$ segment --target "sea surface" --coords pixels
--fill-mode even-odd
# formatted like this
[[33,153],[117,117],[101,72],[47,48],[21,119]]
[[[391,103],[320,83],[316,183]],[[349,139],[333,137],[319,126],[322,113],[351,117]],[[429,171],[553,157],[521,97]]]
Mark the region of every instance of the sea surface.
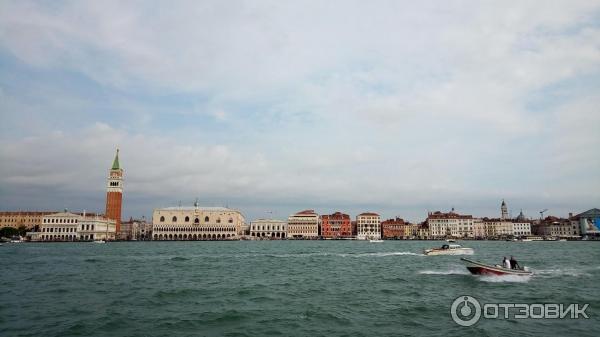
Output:
[[[441,245],[440,241],[387,241],[383,243],[352,241],[238,241],[234,242],[119,242],[103,244],[85,243],[33,243],[5,244],[0,247],[0,336],[339,336],[600,336],[600,242],[540,242],[468,241],[459,243],[475,249],[474,259],[499,264],[502,257],[512,255],[536,273],[531,277],[477,277],[469,274],[457,256],[424,257],[421,250]],[[587,303],[589,319],[482,319],[474,326],[464,327],[453,322],[450,313],[451,303],[461,295],[469,295],[484,303]]]

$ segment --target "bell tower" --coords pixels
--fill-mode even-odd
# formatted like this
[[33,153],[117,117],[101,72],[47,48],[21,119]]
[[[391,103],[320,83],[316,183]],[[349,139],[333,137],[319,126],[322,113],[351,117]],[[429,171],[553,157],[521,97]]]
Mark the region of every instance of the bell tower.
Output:
[[122,202],[123,180],[123,169],[120,168],[119,159],[119,150],[118,148],[111,168],[109,172],[107,183],[106,205],[105,216],[116,221],[116,234],[118,238],[120,230]]
[[504,220],[508,219],[509,218],[507,206],[503,198],[501,206],[501,219]]

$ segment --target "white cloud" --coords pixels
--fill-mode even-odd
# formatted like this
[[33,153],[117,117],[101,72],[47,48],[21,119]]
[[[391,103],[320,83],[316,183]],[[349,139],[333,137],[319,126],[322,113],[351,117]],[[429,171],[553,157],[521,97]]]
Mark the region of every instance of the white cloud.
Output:
[[[45,113],[63,121],[74,116],[63,111],[86,111],[95,103],[53,89],[49,82],[30,89],[37,102],[2,91],[0,108],[20,130],[35,130],[32,138],[3,140],[0,160],[12,163],[2,168],[4,183],[15,188],[23,185],[89,190],[86,176],[102,182],[107,158],[116,145],[122,146],[131,192],[165,198],[177,194],[190,195],[205,194],[220,198],[232,194],[240,198],[290,199],[356,203],[443,203],[450,199],[495,197],[507,194],[535,197],[535,190],[552,195],[558,192],[548,181],[575,195],[568,182],[575,179],[578,192],[588,180],[597,183],[598,160],[586,160],[586,143],[597,147],[599,136],[589,126],[598,123],[597,92],[581,94],[563,106],[532,112],[527,105],[532,95],[558,83],[600,73],[600,29],[592,22],[600,7],[597,1],[544,2],[518,1],[501,4],[438,2],[291,2],[269,1],[139,3],[135,2],[101,2],[33,3],[19,1],[3,3],[0,13],[0,46],[31,68],[83,74],[99,84],[102,90],[119,92],[108,105],[132,116],[122,128],[117,122],[86,127],[81,131],[70,131],[66,125],[50,125],[63,133],[42,132],[46,126],[35,115]],[[210,116],[223,128],[202,137],[175,131],[159,132],[148,126],[190,115]],[[166,94],[203,97],[188,109],[173,108],[157,109],[143,97]],[[506,161],[512,158],[530,161],[523,170]],[[578,198],[599,201],[597,192],[585,191]],[[518,186],[524,173],[534,176],[526,186]],[[129,91],[141,92],[141,98],[127,97]],[[573,172],[589,172],[573,178]],[[550,175],[543,173],[552,164]]]

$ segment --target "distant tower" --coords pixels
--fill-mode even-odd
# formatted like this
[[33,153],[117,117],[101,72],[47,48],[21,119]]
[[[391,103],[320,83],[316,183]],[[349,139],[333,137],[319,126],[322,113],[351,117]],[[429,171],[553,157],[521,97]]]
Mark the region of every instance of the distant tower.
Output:
[[505,220],[509,218],[508,213],[507,206],[504,200],[502,200],[501,209],[501,219]]
[[105,216],[116,221],[116,228],[117,236],[120,230],[122,202],[123,180],[123,171],[120,167],[119,162],[119,150],[118,148],[109,174],[107,185],[106,207]]

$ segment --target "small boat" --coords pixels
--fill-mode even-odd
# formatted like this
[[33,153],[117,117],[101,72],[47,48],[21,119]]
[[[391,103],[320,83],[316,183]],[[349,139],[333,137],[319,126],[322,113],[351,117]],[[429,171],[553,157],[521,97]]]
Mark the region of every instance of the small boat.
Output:
[[93,243],[103,244],[107,242],[104,240],[94,240]]
[[471,248],[463,247],[457,244],[445,244],[438,248],[428,249],[424,250],[424,255],[430,256],[437,255],[472,255],[475,251]]
[[385,242],[381,239],[370,239],[369,242],[372,243],[382,243]]
[[534,273],[525,269],[508,269],[503,267],[499,265],[489,265],[484,263],[463,258],[460,260],[467,262],[466,268],[474,275],[507,275],[526,276],[530,276]]

